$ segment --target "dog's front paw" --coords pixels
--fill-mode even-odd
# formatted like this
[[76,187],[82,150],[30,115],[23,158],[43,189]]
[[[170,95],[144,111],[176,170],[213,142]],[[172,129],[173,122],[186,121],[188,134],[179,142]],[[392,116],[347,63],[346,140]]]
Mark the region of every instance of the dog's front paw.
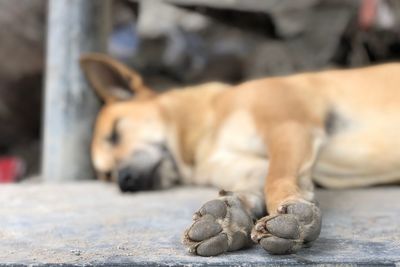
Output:
[[297,251],[304,246],[310,246],[313,241],[319,236],[321,227],[321,213],[319,207],[313,203],[304,201],[299,202],[293,202],[282,205],[278,208],[278,214],[264,217],[258,220],[251,233],[251,238],[262,246],[267,251],[272,254],[289,254]]
[[202,206],[199,211],[194,214],[193,218],[194,222],[184,233],[183,242],[188,248],[190,253],[202,256],[214,256],[229,251],[237,250],[251,245],[252,243],[250,236],[251,230],[254,225],[252,218],[246,211],[238,197],[234,195],[230,195],[209,201]]

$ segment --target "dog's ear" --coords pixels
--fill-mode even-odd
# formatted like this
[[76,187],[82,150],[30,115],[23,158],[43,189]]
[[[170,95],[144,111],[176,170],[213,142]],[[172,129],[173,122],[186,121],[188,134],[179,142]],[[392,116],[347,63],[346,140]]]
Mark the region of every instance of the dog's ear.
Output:
[[91,53],[89,54],[85,54],[80,57],[80,65],[86,77],[90,84],[99,96],[107,103],[128,100],[134,97],[137,98],[145,98],[154,96],[156,94],[144,84],[141,76],[130,68],[107,55],[95,53]]

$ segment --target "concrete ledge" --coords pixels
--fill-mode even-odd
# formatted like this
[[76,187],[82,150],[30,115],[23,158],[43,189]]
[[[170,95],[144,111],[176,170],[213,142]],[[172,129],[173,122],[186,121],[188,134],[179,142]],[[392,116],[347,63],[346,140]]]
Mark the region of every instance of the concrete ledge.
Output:
[[98,265],[102,266],[153,265],[189,265],[194,266],[211,265],[215,266],[232,265],[257,266],[269,264],[278,265],[360,264],[400,266],[400,187],[393,187],[356,190],[332,191],[319,190],[317,195],[324,214],[322,235],[311,248],[305,249],[295,255],[285,256],[271,256],[257,246],[243,251],[230,253],[217,257],[203,258],[189,255],[179,241],[184,228],[190,224],[192,213],[204,202],[216,196],[216,189],[180,188],[166,191],[132,194],[120,194],[114,186],[94,182],[58,185],[12,185],[0,187],[0,265],[7,266],[56,264],[65,266]]

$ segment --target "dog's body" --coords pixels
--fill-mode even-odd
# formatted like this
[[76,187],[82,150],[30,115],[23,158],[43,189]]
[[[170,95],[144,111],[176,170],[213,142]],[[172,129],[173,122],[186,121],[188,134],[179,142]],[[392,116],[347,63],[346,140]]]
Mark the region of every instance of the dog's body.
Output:
[[[400,181],[400,77],[400,64],[389,64],[373,67],[343,71],[330,71],[256,80],[233,86],[217,83],[211,83],[180,90],[172,90],[158,95],[151,92],[142,82],[138,75],[121,64],[101,55],[90,55],[82,58],[82,65],[91,83],[106,102],[97,120],[93,144],[93,161],[96,169],[101,175],[115,173],[122,190],[135,190],[153,186],[165,188],[178,181],[185,184],[212,185],[232,192],[222,192],[220,197],[207,203],[195,214],[194,223],[185,233],[184,242],[194,254],[209,256],[250,246],[250,237],[272,253],[280,254],[293,252],[315,240],[319,235],[321,220],[319,209],[314,202],[312,178],[325,187],[338,188],[373,185]],[[136,91],[135,97],[130,98],[122,88]],[[254,226],[253,219],[260,219]]]
[[[325,187],[334,188],[362,186],[400,181],[400,151],[394,148],[400,147],[400,78],[400,63],[346,71],[328,71],[315,74],[303,74],[280,78],[271,78],[248,82],[233,88],[222,84],[213,83],[189,88],[185,92],[175,91],[164,94],[159,99],[171,112],[188,114],[190,118],[177,124],[175,132],[183,132],[177,127],[185,127],[191,129],[183,136],[171,135],[181,140],[193,140],[188,144],[182,144],[174,149],[174,156],[178,159],[183,179],[189,183],[214,185],[224,188],[232,188],[233,182],[254,172],[256,177],[267,173],[268,155],[265,138],[259,129],[263,127],[271,128],[270,124],[279,124],[287,122],[298,122],[309,127],[312,135],[314,149],[319,151],[312,173],[314,180]],[[223,169],[214,170],[213,164]],[[172,137],[170,143],[178,143]],[[197,136],[199,131],[206,135]]]

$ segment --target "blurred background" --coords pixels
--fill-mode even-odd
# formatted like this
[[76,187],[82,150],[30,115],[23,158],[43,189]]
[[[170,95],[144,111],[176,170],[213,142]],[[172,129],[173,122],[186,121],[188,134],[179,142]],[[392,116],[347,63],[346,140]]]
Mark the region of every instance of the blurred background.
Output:
[[[390,61],[397,61],[400,57],[400,2],[396,0],[220,0],[136,0],[113,0],[111,29],[108,39],[108,53],[128,64],[142,74],[148,85],[159,91],[213,80],[234,83],[256,78],[332,68],[343,68],[361,66]],[[46,51],[47,16],[48,6],[47,0],[0,0],[0,183],[16,182],[39,176],[41,162],[42,128]]]

